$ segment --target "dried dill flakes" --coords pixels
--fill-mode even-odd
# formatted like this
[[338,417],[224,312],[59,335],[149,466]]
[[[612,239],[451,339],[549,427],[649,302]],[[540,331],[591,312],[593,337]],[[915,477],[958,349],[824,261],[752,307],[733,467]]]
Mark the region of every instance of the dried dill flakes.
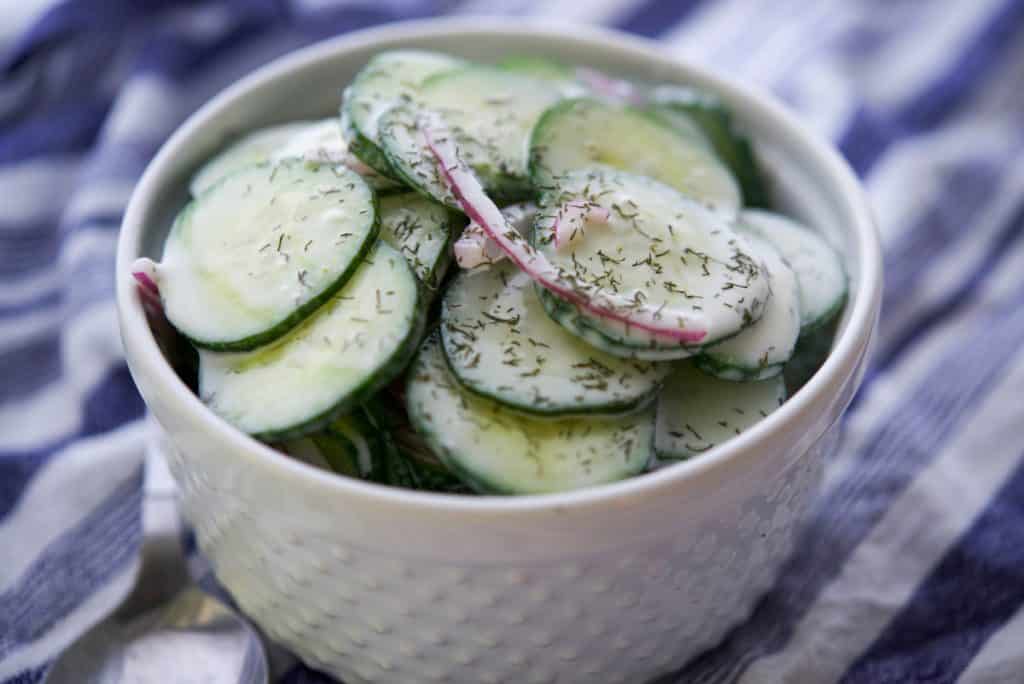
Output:
[[595,350],[581,359],[579,342],[547,317],[531,280],[522,277],[511,262],[501,262],[487,271],[461,276],[454,281],[445,295],[441,333],[446,356],[460,381],[472,390],[527,412],[546,414],[586,411],[619,412],[640,406],[649,398],[668,369],[651,365],[639,367],[629,360],[619,359]]

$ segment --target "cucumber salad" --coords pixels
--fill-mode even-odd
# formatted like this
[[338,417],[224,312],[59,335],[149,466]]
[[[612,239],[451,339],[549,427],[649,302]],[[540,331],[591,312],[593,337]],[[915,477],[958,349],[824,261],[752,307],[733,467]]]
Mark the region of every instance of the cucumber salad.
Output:
[[141,258],[133,269],[144,305],[177,339],[163,350],[184,349],[176,368],[211,410],[232,425],[294,457],[344,475],[401,487],[454,493],[523,494],[565,491],[630,477],[672,462],[699,456],[745,430],[773,411],[814,372],[825,356],[848,291],[841,257],[820,233],[771,208],[771,193],[751,143],[715,96],[688,87],[622,81],[595,71],[526,56],[486,65],[434,52],[400,50],[377,53],[341,93],[339,114],[323,120],[288,122],[251,132],[211,158],[191,179],[189,200],[172,224],[159,263]]

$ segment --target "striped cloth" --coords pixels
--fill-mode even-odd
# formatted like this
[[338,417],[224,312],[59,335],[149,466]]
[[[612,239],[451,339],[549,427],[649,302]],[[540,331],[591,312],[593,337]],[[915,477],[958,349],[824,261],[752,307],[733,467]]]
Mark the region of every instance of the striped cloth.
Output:
[[[191,111],[238,76],[284,52],[330,35],[401,18],[448,13],[500,12],[600,23],[659,39],[667,51],[772,89],[839,146],[865,181],[880,219],[886,255],[887,287],[873,366],[846,422],[842,449],[828,469],[826,491],[797,551],[751,619],[672,682],[964,682],[1024,682],[1024,378],[1024,0],[591,0],[587,2],[395,0],[10,0],[0,11],[0,683],[38,682],[57,653],[122,600],[135,578],[146,506],[163,491],[144,486],[145,411],[123,363],[113,305],[113,256],[118,224],[133,184],[160,143]],[[329,680],[297,665],[282,677],[291,684]]]

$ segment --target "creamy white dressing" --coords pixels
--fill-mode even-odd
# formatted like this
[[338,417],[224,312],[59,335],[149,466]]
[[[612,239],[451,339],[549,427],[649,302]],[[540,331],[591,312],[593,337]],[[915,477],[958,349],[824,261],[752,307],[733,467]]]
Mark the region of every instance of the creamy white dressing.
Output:
[[667,365],[624,360],[595,349],[554,322],[544,311],[532,279],[506,260],[485,269],[463,274],[449,288],[445,296],[441,330],[445,353],[455,374],[464,385],[479,393],[534,413],[620,412],[636,406],[652,395],[671,368]]
[[[755,260],[753,248],[722,217],[664,185],[643,177],[616,171],[586,170],[565,175],[557,191],[550,194],[536,224],[538,249],[558,267],[623,298],[638,298],[649,307],[663,310],[666,316],[685,311],[693,325],[701,326],[708,332],[702,344],[731,335],[760,317],[769,292],[767,279]],[[568,249],[558,250],[550,233],[562,203],[575,198],[607,210],[609,218],[596,230],[588,230],[586,216],[581,219],[580,230],[585,234]],[[667,346],[645,331],[594,317],[594,327],[627,345],[654,348]]]
[[462,390],[447,369],[437,335],[428,339],[413,366],[407,391],[407,404],[413,424],[447,465],[464,474],[481,490],[511,493],[538,493],[570,490],[625,478],[641,472],[650,461],[654,419],[652,407],[625,417],[595,417],[553,420],[523,416]]
[[244,169],[223,180],[216,189],[186,207],[169,234],[156,274],[167,316],[172,323],[192,339],[210,343],[225,343],[263,333],[288,318],[292,313],[331,286],[361,252],[374,222],[373,194],[359,176],[340,167],[309,167],[297,161]]
[[564,102],[546,115],[533,135],[531,155],[535,181],[546,186],[559,183],[559,177],[575,170],[601,165],[648,177],[672,187],[731,221],[736,217],[742,205],[741,189],[728,169],[717,157],[703,135],[677,132],[671,126],[639,111],[589,99]]
[[[457,263],[461,268],[470,269],[507,259],[507,255],[493,239],[489,238],[483,228],[472,220],[466,227],[454,246],[454,255]],[[522,235],[526,235],[531,228],[538,209],[537,205],[531,201],[506,206],[500,210],[508,225]]]
[[417,314],[418,284],[404,260],[393,248],[380,243],[341,291],[301,325],[276,343],[251,352],[229,354],[200,351],[200,396],[213,411],[246,432],[265,433],[288,429],[323,414],[371,379],[407,340]]
[[397,50],[380,54],[369,61],[353,84],[346,106],[353,124],[359,133],[374,143],[379,144],[379,122],[382,115],[403,99],[413,95],[418,87],[429,77],[460,65],[462,61],[443,54],[413,50]]
[[794,271],[798,282],[802,325],[806,327],[812,327],[833,313],[842,302],[847,289],[847,278],[839,253],[819,234],[790,218],[764,210],[745,210],[740,217],[740,222],[773,244]]
[[343,163],[347,159],[348,151],[346,143],[342,137],[340,125],[338,119],[332,117],[309,125],[298,131],[281,147],[270,157],[270,161],[279,161],[283,159],[295,157],[318,163]]
[[448,248],[453,219],[449,211],[440,205],[412,192],[380,198],[381,219],[380,238],[399,250],[413,269],[418,279],[429,287],[436,289],[443,274],[445,252]]
[[761,318],[734,336],[707,349],[704,353],[716,366],[712,373],[731,379],[767,378],[781,373],[783,364],[792,356],[801,329],[800,298],[796,276],[772,244],[755,233],[741,229],[765,268],[771,288],[771,294]]
[[527,173],[528,139],[536,121],[545,110],[561,98],[561,94],[553,84],[495,68],[474,67],[462,69],[434,78],[422,88],[415,99],[419,106],[438,112],[457,137],[461,156],[481,178],[485,186],[492,188],[501,185],[503,175],[526,180]]
[[295,137],[304,133],[312,126],[318,125],[307,120],[268,127],[252,132],[237,141],[203,165],[191,180],[189,189],[192,196],[197,197],[228,175],[248,166],[266,162],[276,155],[281,149],[286,148]]
[[678,365],[676,370],[668,379],[658,401],[654,447],[659,459],[669,460],[684,459],[701,454],[745,431],[779,407],[785,399],[785,384],[781,377],[755,382],[738,383],[715,378],[696,369],[689,361]]

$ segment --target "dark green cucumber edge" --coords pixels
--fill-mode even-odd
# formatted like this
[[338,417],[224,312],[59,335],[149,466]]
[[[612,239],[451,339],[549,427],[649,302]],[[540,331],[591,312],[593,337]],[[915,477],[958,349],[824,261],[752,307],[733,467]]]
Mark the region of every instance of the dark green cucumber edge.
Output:
[[[319,414],[290,427],[255,434],[251,435],[258,440],[269,442],[280,441],[305,436],[322,428],[337,418],[363,403],[379,390],[401,374],[417,351],[426,323],[426,307],[421,305],[422,292],[417,286],[417,301],[413,308],[413,317],[406,337],[389,358],[380,365],[376,371],[368,375],[363,384],[356,387],[332,406]],[[411,268],[402,257],[401,262],[408,269],[410,277],[416,280]],[[397,256],[401,257],[397,250],[394,250]]]
[[625,416],[639,411],[648,406],[656,398],[662,384],[658,382],[651,391],[633,400],[611,401],[599,404],[565,407],[538,408],[533,405],[513,401],[495,392],[491,392],[463,380],[451,358],[448,349],[445,321],[448,316],[447,305],[447,297],[442,299],[441,320],[439,330],[442,355],[449,371],[459,386],[475,395],[496,403],[512,411],[531,418],[556,418],[598,416],[607,417]]
[[[487,495],[529,495],[533,493],[521,491],[505,483],[500,483],[480,475],[462,464],[456,456],[441,444],[434,431],[416,419],[416,412],[409,410],[407,404],[407,413],[414,428],[424,439],[443,464],[457,477],[478,494]],[[607,484],[645,473],[655,454],[653,446],[653,430],[652,438],[648,448],[648,457],[643,466],[634,473],[618,479],[592,485]],[[439,369],[450,374],[451,383],[460,391],[463,387],[448,367],[446,360]],[[405,395],[409,397],[409,388],[414,380],[415,362],[406,377]],[[442,340],[437,339],[435,343],[441,346],[441,357],[445,358]],[[504,405],[492,401],[502,410]],[[440,335],[440,331],[434,331],[430,335]],[[422,346],[430,343],[429,336]]]
[[[429,303],[440,289],[448,269],[454,258],[453,250],[454,244],[461,235],[462,231],[468,223],[466,216],[461,212],[439,202],[434,198],[415,191],[407,187],[403,187],[400,192],[393,193],[391,196],[402,194],[414,195],[418,198],[428,199],[433,203],[445,209],[445,217],[442,227],[445,231],[446,235],[444,244],[440,253],[430,270],[427,279],[418,281],[426,289]],[[395,247],[396,251],[402,253],[401,248]]]
[[800,331],[799,336],[802,338],[815,332],[825,327],[833,321],[844,309],[848,298],[849,290],[849,280],[844,271],[844,287],[841,294],[825,312],[816,318],[802,325]]
[[411,489],[449,493],[466,493],[466,487],[462,481],[442,465],[431,465],[408,456],[398,445],[391,436],[391,432],[395,426],[386,409],[382,409],[378,398],[374,397],[365,403],[361,410],[371,427],[375,430],[380,446],[380,454],[374,454],[377,458],[374,481],[382,484]]
[[[266,330],[241,339],[227,342],[215,342],[194,338],[179,330],[179,332],[195,346],[207,350],[221,352],[238,352],[251,351],[279,339],[295,328],[344,287],[376,243],[379,231],[380,211],[376,194],[371,191],[374,220],[369,232],[360,248],[340,275],[320,293],[298,308],[286,317]],[[189,210],[194,200],[181,211]]]
[[[546,145],[539,144],[538,138],[544,134],[544,128],[549,125],[551,119],[561,116],[568,110],[581,104],[593,104],[606,109],[619,110],[629,115],[638,117],[664,129],[682,140],[686,140],[673,126],[664,119],[651,111],[628,105],[611,104],[593,97],[579,96],[560,100],[544,111],[533,127],[528,144],[528,172],[529,178],[534,187],[543,192],[551,191],[556,188],[549,183],[554,182],[554,177],[541,178],[542,174],[550,176],[543,169],[540,158]],[[628,169],[615,169],[625,173],[638,174]],[[656,182],[666,185],[663,181],[652,179]]]
[[835,336],[837,324],[837,319],[833,319],[805,335],[802,332],[797,342],[793,355],[785,365],[783,372],[788,395],[792,395],[814,375],[824,362],[831,352]]
[[350,106],[348,97],[343,96],[343,101],[341,108],[340,119],[343,137],[346,141],[350,151],[363,162],[385,177],[401,182],[402,179],[398,176],[381,148],[362,133],[356,126],[351,113],[344,111]]
[[590,325],[585,317],[571,304],[563,301],[540,286],[536,286],[543,307],[550,317],[564,329],[591,345],[616,357],[651,362],[667,362],[689,358],[701,352],[705,345],[682,345],[673,348],[638,344],[628,344],[612,338]]
[[701,354],[694,357],[693,362],[695,367],[701,371],[722,380],[736,382],[751,382],[771,379],[782,373],[786,362],[754,367],[743,366],[720,361],[706,354]]
[[[475,492],[481,494],[515,495],[520,493],[501,484],[493,482],[463,466],[458,458],[453,455],[440,441],[433,430],[427,427],[424,421],[417,420],[417,412],[408,409],[407,403],[407,413],[414,428],[424,439],[431,449],[448,470]],[[416,363],[414,363],[406,377],[405,390],[405,396],[409,397],[409,390],[415,378]],[[452,376],[451,382],[456,388],[461,388],[461,384]],[[422,343],[420,351],[430,342],[430,336]],[[451,373],[446,364],[440,369],[444,372]],[[436,330],[430,334],[439,336],[440,332]],[[438,338],[435,343],[440,346],[442,341]],[[443,349],[440,355],[444,356]]]
[[[445,207],[446,211],[445,227],[447,234],[447,238],[440,254],[430,271],[428,278],[420,283],[426,288],[431,300],[440,291],[447,272],[454,260],[454,244],[461,235],[466,225],[468,225],[468,220],[464,214],[445,205],[440,205]],[[436,199],[432,200],[436,203]]]
[[[349,439],[342,434],[328,429],[308,437],[316,446],[321,456],[334,473],[348,477],[359,478],[357,454]],[[336,452],[336,449],[345,451],[343,455]]]
[[[454,196],[449,193],[452,202],[443,201],[426,190],[423,186],[408,175],[403,167],[402,160],[385,144],[380,148],[388,162],[396,179],[407,186],[412,191],[436,203],[439,203],[462,214],[462,210]],[[382,120],[390,114],[394,110],[392,109],[381,115]]]
[[745,208],[771,208],[773,204],[770,185],[760,164],[750,139],[736,130],[730,112],[713,97],[696,97],[685,102],[668,101],[655,106],[667,107],[687,114],[706,135],[716,154],[732,173],[740,186]]
[[[535,198],[534,186],[527,165],[526,175],[522,177],[503,172],[485,175],[477,174],[487,193],[495,203],[499,205],[508,204],[531,200]],[[425,91],[436,82],[443,81],[466,71],[480,71],[498,73],[505,71],[520,77],[533,75],[525,72],[483,64],[470,64],[465,65],[436,73],[426,78],[420,85],[420,91]],[[530,138],[526,141],[529,145]]]
[[557,102],[544,111],[535,123],[528,141],[527,171],[529,178],[535,189],[542,193],[556,190],[556,186],[549,184],[552,179],[542,179],[542,166],[540,160],[540,151],[547,147],[540,144],[538,138],[544,134],[544,129],[550,124],[550,120],[561,115],[567,110],[575,106],[581,101],[589,101],[594,99],[588,97],[566,98]]

